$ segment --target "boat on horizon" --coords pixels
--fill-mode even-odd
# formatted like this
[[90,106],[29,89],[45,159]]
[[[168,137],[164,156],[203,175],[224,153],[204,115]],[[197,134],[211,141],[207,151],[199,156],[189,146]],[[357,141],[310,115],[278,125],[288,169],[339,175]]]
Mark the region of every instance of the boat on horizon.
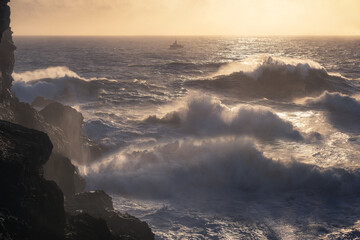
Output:
[[177,40],[176,39],[174,43],[170,45],[169,49],[173,50],[180,49],[184,48],[184,45],[178,44]]

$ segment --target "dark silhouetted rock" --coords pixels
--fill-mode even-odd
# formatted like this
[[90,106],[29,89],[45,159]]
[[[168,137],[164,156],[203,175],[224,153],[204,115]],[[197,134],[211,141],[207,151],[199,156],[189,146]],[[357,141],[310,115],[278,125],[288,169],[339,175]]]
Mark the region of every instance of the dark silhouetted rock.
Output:
[[11,75],[13,71],[15,61],[14,52],[16,48],[13,42],[12,37],[12,32],[10,28],[7,28],[2,34],[2,36],[0,44],[0,69],[1,73],[0,80],[0,97],[3,98],[6,92],[9,92],[9,90],[12,84],[13,80],[13,79]]
[[55,100],[47,99],[41,96],[39,96],[35,98],[31,104],[32,107],[42,109],[48,105],[52,103],[57,102]]
[[80,193],[66,200],[65,207],[67,212],[68,212],[72,215],[76,215],[80,213],[87,213],[92,216],[96,218],[101,218],[105,220],[109,228],[113,234],[121,239],[127,239],[150,240],[154,239],[154,235],[149,227],[147,223],[127,214],[122,214],[117,211],[115,211],[113,207],[112,198],[103,191],[94,191],[92,192]]
[[10,26],[10,7],[6,4],[10,1],[8,0],[1,0],[0,3],[0,41],[2,40],[1,35],[2,37],[3,32],[9,28]]
[[0,200],[0,215],[3,216],[0,221],[1,228],[3,228],[5,233],[14,239],[25,239],[20,235],[25,234],[30,239],[63,239],[64,234],[65,218],[63,195],[61,191],[55,183],[50,181],[46,181],[42,176],[42,166],[48,159],[51,153],[52,145],[48,136],[44,133],[4,121],[0,121],[0,180],[1,192],[7,194],[2,194]]
[[60,128],[63,132],[67,141],[69,142],[69,153],[68,157],[80,161],[83,159],[87,159],[88,155],[82,156],[87,153],[87,149],[84,148],[84,144],[82,137],[82,132],[83,118],[82,114],[78,112],[74,109],[69,106],[65,106],[57,102],[48,104],[44,109],[39,112],[43,117],[45,121],[53,126]]
[[[43,178],[43,166],[48,160],[53,148],[54,152],[51,159],[45,167],[45,174],[47,178],[55,180],[59,184],[66,194],[70,196],[84,188],[84,183],[69,159],[76,160],[80,163],[85,163],[93,156],[100,157],[105,148],[83,137],[82,132],[83,116],[72,108],[55,102],[47,103],[39,101],[44,105],[44,109],[40,113],[26,103],[22,103],[11,93],[10,88],[13,81],[12,74],[14,66],[14,53],[15,47],[12,40],[12,33],[9,26],[10,20],[10,10],[6,0],[0,0],[0,29],[2,38],[0,45],[0,185],[0,239],[13,240],[74,240],[141,239],[154,239],[154,236],[147,224],[131,216],[121,214],[113,210],[111,197],[101,191],[74,196],[70,202],[71,215],[65,216],[63,193],[56,183]],[[81,211],[93,212],[92,216],[78,213]],[[106,220],[99,219],[100,216]],[[111,226],[110,231],[107,225]]]
[[115,239],[108,228],[106,223],[104,219],[99,218],[95,218],[87,214],[80,214],[75,216],[69,216],[66,231],[66,239],[69,240],[111,240]]
[[107,194],[103,191],[101,190],[99,191],[95,191],[79,193],[72,197],[68,199],[65,204],[66,204],[67,211],[71,212],[75,212],[81,210],[86,212],[90,214],[101,214],[106,211],[109,210],[114,210],[113,205],[112,198]]
[[59,186],[63,192],[66,197],[68,197],[80,192],[84,191],[86,184],[85,180],[79,175],[77,168],[73,165],[69,159],[65,157],[58,153],[53,152],[49,160],[44,167],[44,177],[48,180],[52,180],[56,182]]
[[96,143],[84,137],[82,132],[83,122],[84,119],[81,113],[77,111],[73,108],[62,104],[57,102],[51,102],[44,107],[39,113],[43,117],[45,121],[51,125],[61,129],[65,136],[65,140],[68,144],[67,153],[60,152],[69,158],[74,161],[80,164],[84,164],[97,159],[101,157],[104,152],[108,150],[107,148]]

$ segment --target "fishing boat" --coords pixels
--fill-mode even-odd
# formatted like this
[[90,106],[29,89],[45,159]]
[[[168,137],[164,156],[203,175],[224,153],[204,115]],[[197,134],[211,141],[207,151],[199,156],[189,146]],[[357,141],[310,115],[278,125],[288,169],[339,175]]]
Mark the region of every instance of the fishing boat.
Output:
[[169,49],[173,50],[180,49],[184,48],[184,45],[178,44],[178,43],[176,40],[174,43],[170,45]]

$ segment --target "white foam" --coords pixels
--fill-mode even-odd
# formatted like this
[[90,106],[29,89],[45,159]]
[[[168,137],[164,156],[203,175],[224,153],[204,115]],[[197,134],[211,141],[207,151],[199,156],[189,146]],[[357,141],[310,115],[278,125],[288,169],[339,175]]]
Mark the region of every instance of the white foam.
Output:
[[281,71],[285,73],[290,73],[299,72],[302,77],[306,77],[310,69],[315,69],[325,71],[324,67],[323,67],[318,63],[311,60],[305,59],[301,59],[282,57],[277,57],[266,55],[262,55],[258,56],[253,56],[241,61],[237,61],[228,63],[220,67],[216,73],[211,76],[215,77],[223,75],[230,75],[234,73],[241,72],[250,77],[254,79],[259,79],[262,75],[264,70]]
[[151,116],[145,121],[152,123],[180,125],[187,133],[204,136],[235,135],[248,135],[263,139],[286,138],[296,140],[302,140],[301,134],[295,129],[291,123],[282,119],[274,112],[269,108],[259,106],[241,105],[230,108],[217,99],[206,95],[191,95],[185,102],[184,106],[178,110],[167,114],[162,119],[155,116]]
[[78,74],[72,71],[67,67],[63,66],[58,66],[56,67],[51,67],[43,69],[39,69],[32,71],[28,71],[21,73],[15,73],[15,71],[12,75],[16,83],[17,82],[19,81],[24,82],[28,82],[45,79],[57,79],[67,77],[82,79]]
[[334,111],[347,112],[355,114],[360,114],[360,101],[359,101],[354,97],[353,97],[343,94],[335,92],[336,93],[331,93],[327,91],[326,91],[319,96],[314,98],[310,97],[299,100],[297,101],[299,102],[309,106],[316,106],[320,107]]
[[200,141],[189,139],[182,141],[177,141],[145,150],[135,150],[127,149],[103,162],[95,167],[90,168],[86,177],[89,189],[104,189],[114,193],[129,194],[137,196],[156,198],[161,197],[167,197],[189,193],[204,194],[211,193],[215,194],[245,192],[255,192],[268,194],[292,191],[308,191],[312,193],[331,194],[344,194],[358,192],[360,182],[358,173],[352,173],[342,169],[322,169],[313,165],[309,165],[290,160],[286,162],[281,162],[264,157],[254,146],[251,141],[241,138],[221,138],[223,139],[204,140]]

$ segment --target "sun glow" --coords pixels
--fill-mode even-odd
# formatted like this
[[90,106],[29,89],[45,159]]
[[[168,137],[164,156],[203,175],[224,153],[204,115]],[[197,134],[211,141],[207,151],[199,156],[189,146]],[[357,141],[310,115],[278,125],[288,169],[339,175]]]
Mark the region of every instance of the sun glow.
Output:
[[11,2],[13,15],[12,25],[17,35],[360,35],[360,0],[347,0],[343,1],[333,0],[242,0],[137,0],[80,0],[76,1],[64,0],[53,1],[45,0],[17,0]]

